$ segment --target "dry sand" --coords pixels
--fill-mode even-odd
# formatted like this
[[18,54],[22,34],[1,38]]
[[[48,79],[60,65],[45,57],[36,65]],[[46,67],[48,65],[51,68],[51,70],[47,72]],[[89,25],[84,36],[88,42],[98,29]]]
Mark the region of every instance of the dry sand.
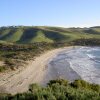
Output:
[[[70,50],[71,49],[73,48],[71,47],[64,47],[66,48],[61,48],[49,51],[44,54],[42,54],[33,61],[29,61],[28,66],[26,68],[19,70],[15,71],[2,74],[0,74],[0,92],[3,93],[10,93],[12,94],[24,92],[28,90],[29,85],[33,83],[37,83],[41,84],[42,83],[44,78],[46,74],[46,69],[48,68],[47,65],[48,61],[58,54],[60,52],[66,49]],[[47,76],[46,78],[48,78]]]
[[4,64],[4,62],[2,61],[0,61],[0,66],[3,66]]

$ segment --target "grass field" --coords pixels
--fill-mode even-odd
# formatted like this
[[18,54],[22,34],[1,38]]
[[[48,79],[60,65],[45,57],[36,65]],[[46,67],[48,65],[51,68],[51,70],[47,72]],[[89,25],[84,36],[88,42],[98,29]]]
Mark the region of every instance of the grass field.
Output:
[[97,27],[87,28],[69,28],[53,27],[39,26],[35,27],[29,26],[18,26],[16,27],[4,27],[2,28],[1,26],[0,31],[0,40],[3,41],[17,43],[27,43],[42,42],[46,42],[50,43],[55,42],[68,42],[79,39],[83,38],[88,39],[93,38],[100,39],[100,29],[99,27],[95,28]]

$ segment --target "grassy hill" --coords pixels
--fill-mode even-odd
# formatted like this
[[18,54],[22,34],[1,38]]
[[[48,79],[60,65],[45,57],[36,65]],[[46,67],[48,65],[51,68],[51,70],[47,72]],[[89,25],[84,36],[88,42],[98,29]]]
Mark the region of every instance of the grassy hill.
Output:
[[1,27],[0,30],[0,42],[6,41],[5,42],[21,43],[27,43],[42,42],[46,42],[50,43],[57,42],[69,42],[79,39],[83,38],[88,39],[93,38],[100,39],[100,27],[83,28],[70,28],[54,27],[38,26],[34,27],[30,26],[17,26],[15,27],[11,26],[13,27]]

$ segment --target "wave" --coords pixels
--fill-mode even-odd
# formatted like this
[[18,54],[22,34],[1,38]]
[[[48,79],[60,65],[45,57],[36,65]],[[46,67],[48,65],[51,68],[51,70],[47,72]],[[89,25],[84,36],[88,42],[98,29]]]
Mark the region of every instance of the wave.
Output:
[[91,59],[96,59],[94,58],[96,57],[91,54],[87,54],[87,56]]
[[[95,83],[100,84],[100,68],[98,67],[100,64],[100,46],[99,48],[95,47],[97,48],[87,47],[83,47],[79,48],[73,48],[72,50],[68,51],[66,51],[66,50],[57,55],[55,59],[52,60],[56,63],[56,65],[62,69],[65,65],[67,67],[65,68],[70,67],[72,70],[73,68],[73,72],[74,70],[80,78],[92,83]],[[69,63],[69,67],[68,64],[67,63]]]
[[92,60],[96,62],[100,63],[100,58],[97,57],[92,55],[93,54],[87,54],[88,57]]

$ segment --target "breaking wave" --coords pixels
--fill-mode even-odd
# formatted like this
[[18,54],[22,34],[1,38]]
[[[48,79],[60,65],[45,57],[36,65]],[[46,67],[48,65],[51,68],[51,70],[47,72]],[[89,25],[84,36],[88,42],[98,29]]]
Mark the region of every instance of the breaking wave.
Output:
[[[68,51],[69,50],[64,50],[64,51],[59,53],[50,63],[50,67],[52,67],[52,64],[55,63],[56,67],[56,68],[59,72],[60,73],[59,67],[63,69],[63,65],[64,67],[64,71],[67,70],[69,66],[74,72],[75,72],[84,80],[89,81],[87,82],[93,83],[100,84],[100,47],[74,47],[74,48]],[[63,71],[61,72],[62,74],[63,72]],[[71,72],[70,75],[72,74]],[[67,76],[66,74],[65,76]]]

